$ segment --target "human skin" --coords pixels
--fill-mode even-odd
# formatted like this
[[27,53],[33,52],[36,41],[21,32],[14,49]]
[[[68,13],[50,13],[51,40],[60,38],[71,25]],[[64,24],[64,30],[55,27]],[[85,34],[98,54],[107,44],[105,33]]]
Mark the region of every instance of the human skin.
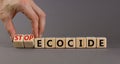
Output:
[[2,21],[5,27],[12,39],[13,39],[14,35],[15,37],[16,31],[12,22],[12,20],[17,13],[20,12],[21,12],[27,16],[29,20],[30,19],[31,20],[32,28],[32,34],[34,34],[35,38],[40,37],[41,37],[44,31],[45,24],[46,18],[46,16],[43,10],[37,6],[34,2],[34,0],[0,0],[0,18]]

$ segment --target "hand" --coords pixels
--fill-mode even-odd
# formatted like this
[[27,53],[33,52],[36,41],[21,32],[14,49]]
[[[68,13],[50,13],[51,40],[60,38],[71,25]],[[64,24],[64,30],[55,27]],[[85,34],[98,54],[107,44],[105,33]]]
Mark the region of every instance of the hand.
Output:
[[39,37],[41,37],[44,31],[45,23],[46,19],[46,15],[45,14],[42,10],[42,9],[37,6],[34,2],[33,0],[0,0],[0,18],[4,24],[6,29],[7,29],[7,30],[10,35],[12,39],[16,33],[16,31],[12,22],[12,20],[14,17],[18,12],[22,12],[24,14],[31,20],[32,28],[32,32],[36,38]]

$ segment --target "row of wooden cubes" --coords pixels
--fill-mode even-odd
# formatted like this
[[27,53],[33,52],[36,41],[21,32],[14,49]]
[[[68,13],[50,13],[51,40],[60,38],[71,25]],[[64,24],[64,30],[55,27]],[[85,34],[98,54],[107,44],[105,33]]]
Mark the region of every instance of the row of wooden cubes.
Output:
[[14,47],[21,48],[106,48],[107,46],[107,38],[103,37],[69,37],[63,38],[65,37],[57,38],[52,37],[50,38],[51,37],[47,38],[34,38],[34,36],[32,35],[27,34],[25,35],[19,34],[15,36],[13,40],[13,43]]

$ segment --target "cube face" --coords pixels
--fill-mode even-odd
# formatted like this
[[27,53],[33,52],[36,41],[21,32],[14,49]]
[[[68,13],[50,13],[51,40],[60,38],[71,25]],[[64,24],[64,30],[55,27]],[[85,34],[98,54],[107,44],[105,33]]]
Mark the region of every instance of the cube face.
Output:
[[75,48],[75,38],[66,38],[66,48]]
[[107,48],[107,38],[103,37],[98,37],[97,40],[97,48]]
[[45,38],[45,42],[44,45],[45,43],[45,48],[55,48],[55,38]]
[[18,34],[14,36],[13,41],[13,46],[17,48],[24,48],[24,43],[23,42],[24,38],[23,40],[24,35],[22,34]]
[[36,38],[35,41],[35,48],[44,48],[44,38]]
[[16,34],[13,39],[13,42],[23,42],[23,38],[25,36],[22,34]]
[[34,35],[32,34],[28,34],[24,35],[24,39],[23,37],[24,41],[24,44],[25,48],[33,48],[34,46]]
[[65,48],[66,41],[65,38],[56,38],[56,48]]
[[87,48],[97,48],[97,38],[95,37],[87,37],[87,41],[86,45],[87,43]]
[[86,45],[87,41],[85,37],[77,37],[76,40],[76,48],[86,48]]
[[24,46],[23,42],[13,42],[13,46],[16,48],[24,48]]

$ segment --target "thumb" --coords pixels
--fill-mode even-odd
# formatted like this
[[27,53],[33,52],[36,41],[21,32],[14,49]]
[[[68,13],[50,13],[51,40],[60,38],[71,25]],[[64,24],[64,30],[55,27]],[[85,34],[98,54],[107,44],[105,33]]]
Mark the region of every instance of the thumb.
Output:
[[12,39],[13,39],[16,33],[14,26],[12,22],[12,19],[8,18],[4,18],[6,19],[2,19],[4,25],[9,34],[11,38]]

